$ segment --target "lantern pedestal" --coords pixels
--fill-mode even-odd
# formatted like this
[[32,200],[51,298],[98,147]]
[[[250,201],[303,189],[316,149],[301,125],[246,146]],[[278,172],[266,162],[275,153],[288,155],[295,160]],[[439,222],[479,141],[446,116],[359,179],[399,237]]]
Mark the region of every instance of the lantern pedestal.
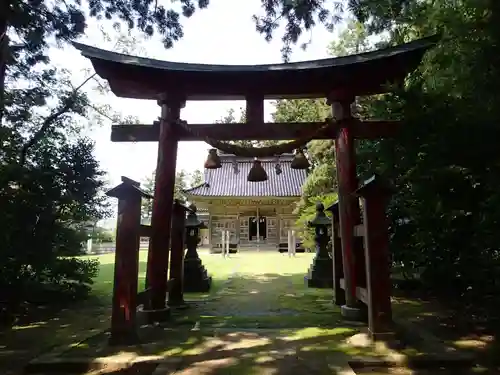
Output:
[[323,257],[316,256],[313,261],[312,265],[310,267],[307,275],[305,278],[308,287],[315,288],[333,288],[333,269],[332,260],[329,256]]
[[200,258],[194,258],[190,259],[186,257],[184,261],[184,291],[188,293],[191,292],[199,292],[201,293],[209,291],[211,286],[212,281],[212,277],[208,275],[207,271]]

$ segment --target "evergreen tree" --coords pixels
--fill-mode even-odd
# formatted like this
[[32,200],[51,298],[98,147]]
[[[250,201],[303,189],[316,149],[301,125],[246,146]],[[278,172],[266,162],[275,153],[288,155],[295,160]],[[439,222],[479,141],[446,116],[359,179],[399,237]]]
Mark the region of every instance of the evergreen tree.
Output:
[[[313,140],[307,144],[307,154],[312,164],[312,168],[302,188],[302,196],[297,205],[298,221],[298,226],[304,228],[307,222],[315,213],[315,204],[320,201],[327,205],[333,202],[337,195],[337,178],[335,164],[335,149],[333,140]],[[324,99],[301,99],[296,100],[279,100],[274,103],[275,109],[273,116],[274,122],[320,122],[331,116],[331,109]],[[352,18],[347,24],[344,30],[339,34],[339,38],[331,43],[328,47],[329,54],[337,57],[364,52],[374,47],[368,42],[368,33],[363,25]],[[313,247],[313,234],[309,231],[301,231],[301,236],[306,246]],[[360,102],[365,103],[366,99]]]
[[190,175],[190,187],[193,187],[198,186],[204,182],[204,178],[203,173],[201,170],[197,169]]
[[[253,140],[237,140],[235,141],[230,141],[230,143],[238,145],[244,147],[265,147],[275,145],[281,141],[269,140],[259,140],[261,141]],[[235,110],[231,108],[226,115],[215,123],[223,123],[227,124],[234,123],[246,123],[246,111],[242,108],[239,109],[240,113],[238,119],[236,119],[235,114]]]
[[[174,189],[174,199],[177,199],[182,202],[186,202],[186,197],[183,191],[187,189],[187,182],[189,175],[185,170],[181,170],[176,172],[175,184]],[[153,199],[143,199],[141,205],[142,203],[142,217],[145,222],[150,222],[152,213],[153,205]],[[141,186],[143,190],[151,195],[154,195],[155,179],[156,172],[154,170],[151,175],[147,177],[142,181]]]

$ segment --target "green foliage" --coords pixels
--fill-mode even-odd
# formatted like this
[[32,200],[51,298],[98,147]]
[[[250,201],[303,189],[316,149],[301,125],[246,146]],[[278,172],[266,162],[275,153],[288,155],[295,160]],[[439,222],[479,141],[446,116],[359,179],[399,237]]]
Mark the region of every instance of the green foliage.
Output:
[[275,110],[272,116],[274,122],[307,122],[322,121],[329,116],[330,113],[324,99],[305,99],[303,100],[278,100],[274,102]]
[[191,173],[190,176],[190,187],[194,187],[199,185],[203,183],[204,181],[204,176],[202,171],[198,169]]
[[[497,138],[500,132],[500,96],[497,89],[500,80],[498,72],[498,51],[493,47],[500,42],[498,23],[500,12],[497,2],[464,1],[454,2],[439,1],[431,2],[407,1],[404,7],[397,8],[393,0],[377,8],[372,1],[366,1],[362,12],[358,14],[362,20],[367,20],[371,28],[390,30],[391,42],[397,43],[441,30],[446,38],[427,55],[419,71],[412,75],[403,91],[379,97],[367,103],[363,110],[366,116],[402,120],[404,125],[397,139],[361,142],[358,149],[359,171],[364,176],[376,171],[393,180],[398,189],[388,210],[391,221],[393,259],[410,275],[414,269],[422,270],[421,279],[433,290],[466,304],[480,305],[483,309],[498,304],[500,259],[498,249],[499,235],[496,229],[500,217],[498,185],[499,168],[495,151]],[[387,12],[387,4],[394,12]]]
[[[80,1],[32,2],[28,4],[19,0],[9,0],[10,9],[1,13],[8,14],[7,23],[18,30],[22,38],[30,38],[30,49],[38,51],[35,59],[47,59],[43,52],[47,44],[47,38],[54,36],[59,40],[67,41],[73,40],[82,35],[86,27],[86,13],[90,18],[113,20],[116,24],[123,23],[130,29],[138,29],[148,36],[159,35],[162,39],[165,48],[170,48],[184,36],[182,17],[190,18],[198,9],[206,9],[209,5],[209,0],[182,0],[171,3],[165,2],[153,2],[146,0],[128,0],[117,2],[110,0],[92,0],[87,2],[89,12]],[[357,14],[366,13],[367,6],[374,0],[350,0],[347,5],[343,1],[331,0],[299,1],[277,0],[272,1],[262,0],[263,13],[252,15],[257,31],[268,41],[272,39],[280,24],[285,23],[284,33],[281,38],[283,42],[282,55],[287,61],[292,51],[292,46],[297,44],[305,32],[311,32],[316,25],[322,25],[331,31],[341,19],[347,9],[353,9]],[[307,42],[301,44],[302,48],[307,47]]]
[[91,237],[94,243],[107,243],[114,242],[115,240],[115,233],[109,229],[100,227],[96,227],[92,232],[92,236]]
[[[309,200],[311,203],[306,206],[302,209],[301,213],[296,223],[297,233],[300,237],[305,248],[315,250],[314,235],[314,229],[308,227],[308,222],[314,218],[316,214],[316,204],[319,202],[323,203],[324,207],[327,208],[331,205],[336,201],[338,196],[336,192],[329,193],[310,197]],[[325,212],[328,214],[328,211]]]
[[[185,170],[181,170],[176,172],[176,176],[174,188],[174,199],[177,199],[182,202],[186,202],[186,196],[184,192],[188,187],[188,182],[189,174]],[[150,176],[145,178],[141,184],[141,188],[149,194],[154,195],[155,177],[156,172],[154,170]],[[153,199],[143,199],[141,204],[142,206],[142,218],[147,221],[151,219],[153,204]]]
[[308,176],[302,188],[303,198],[307,198],[307,202],[311,202],[311,197],[334,190],[336,187],[336,170],[334,166],[330,163],[322,163],[315,167]]
[[179,170],[176,174],[174,190],[174,199],[178,199],[179,201],[184,202],[186,201],[186,197],[184,191],[188,188],[187,183],[187,179],[189,178],[189,174],[184,170]]
[[[153,203],[153,199],[142,199],[141,204],[141,211],[142,219],[148,221],[151,219]],[[155,179],[155,175],[156,171],[153,171],[151,175],[143,180],[141,184],[141,189],[153,196],[154,196]]]
[[28,302],[39,305],[48,303],[56,304],[58,300],[67,303],[85,298],[90,291],[93,280],[98,274],[99,270],[99,264],[98,260],[84,260],[71,257],[72,258],[58,258],[47,264],[45,268],[39,269],[40,275],[36,277],[30,272],[25,271],[21,274],[24,280],[21,287],[24,295],[30,295]]
[[[393,237],[392,241],[394,261],[402,265],[409,274],[413,268],[423,269],[422,279],[435,289],[439,287],[448,294],[452,291],[459,295],[493,294],[499,286],[494,282],[500,261],[495,244],[499,240],[493,228],[498,221],[500,213],[495,203],[499,198],[495,187],[498,183],[498,166],[494,162],[494,140],[500,130],[495,124],[471,113],[467,115],[462,111],[470,104],[462,100],[450,100],[449,96],[441,93],[422,93],[417,89],[409,87],[408,91],[388,100],[405,120],[401,135],[397,139],[378,142],[365,142],[359,155],[361,173],[376,171],[393,179],[398,189],[389,210],[392,223]],[[409,223],[403,223],[403,219],[409,219]],[[471,122],[475,129],[471,131]]]
[[82,89],[94,76],[89,76],[77,86],[73,86],[71,72],[54,67],[48,57],[49,45],[55,41],[70,41],[82,35],[85,25],[84,13],[80,2],[27,2],[11,0],[0,4],[0,123],[0,203],[3,213],[0,219],[0,240],[2,244],[0,282],[0,312],[3,318],[20,312],[31,303],[54,303],[58,301],[67,301],[84,296],[90,289],[90,284],[97,271],[97,263],[72,258],[84,252],[82,244],[88,238],[87,225],[106,217],[109,212],[104,193],[104,175],[94,157],[94,144],[81,133],[96,110]]
[[166,48],[172,47],[174,43],[183,37],[183,29],[180,23],[181,16],[191,17],[197,9],[207,8],[209,0],[199,0],[195,2],[191,0],[179,0],[180,6],[169,6],[144,0],[134,1],[124,1],[117,3],[110,0],[88,0],[88,14],[81,1],[32,2],[28,3],[18,0],[11,0],[5,4],[10,8],[1,13],[7,16],[8,25],[17,29],[22,38],[30,38],[31,42],[29,48],[42,52],[47,46],[48,38],[53,36],[60,40],[72,40],[84,33],[86,26],[86,12],[91,18],[104,19],[112,19],[123,22],[131,29],[136,28],[151,37],[155,32],[161,35]]
[[227,111],[227,113],[219,120],[215,121],[216,123],[225,124],[236,123],[240,123],[245,122],[246,118],[246,112],[243,108],[239,108],[239,114],[238,119],[235,114],[235,110],[232,108]]
[[[394,16],[407,8],[406,5],[413,1],[387,0],[352,0],[344,1],[330,0],[296,1],[280,0],[270,1],[262,0],[264,15],[254,17],[258,32],[264,35],[266,40],[271,40],[280,24],[285,23],[284,33],[281,38],[283,45],[281,52],[284,61],[288,61],[292,52],[292,46],[296,45],[305,32],[310,32],[315,26],[321,25],[331,32],[342,21],[347,20],[349,27],[340,34],[339,41],[333,42],[332,47],[336,50],[331,55],[340,56],[351,54],[350,50],[354,47],[354,52],[362,52],[369,47],[368,38],[370,32],[381,32],[389,30]],[[378,17],[374,19],[370,18],[373,13],[385,18]],[[304,50],[310,41],[300,44]],[[353,13],[357,19],[350,18]]]
[[[297,42],[300,35],[319,22],[331,27],[329,16],[350,9],[357,20],[330,48],[332,55],[339,56],[371,49],[373,45],[367,42],[367,36],[376,36],[380,44],[397,44],[439,32],[444,36],[443,41],[426,56],[420,69],[406,80],[404,90],[395,94],[357,99],[357,113],[363,118],[401,119],[404,127],[397,138],[359,142],[357,150],[360,176],[364,177],[374,172],[381,173],[394,181],[397,191],[388,210],[391,221],[393,259],[410,275],[415,267],[423,270],[422,280],[433,289],[465,303],[480,299],[482,307],[498,304],[500,270],[499,237],[495,228],[499,221],[498,167],[495,144],[499,131],[500,109],[499,79],[500,3],[496,1],[465,0],[460,2],[444,0],[429,1],[411,0],[350,0],[342,7],[327,1],[291,2],[282,0],[265,3],[265,17],[259,20],[259,30],[270,40],[280,21],[285,22],[284,57],[289,57],[290,45]],[[288,102],[281,105],[283,115],[293,120],[305,118],[316,110]],[[322,176],[309,177],[304,189],[313,196],[326,179],[325,169]],[[324,168],[321,162],[315,162],[311,175]],[[311,203],[303,200],[302,211],[308,211]],[[310,144],[309,155],[314,159]]]
[[61,297],[61,293],[67,298],[80,297],[90,290],[90,284],[97,271],[97,262],[85,262],[71,257],[85,253],[82,244],[87,237],[82,224],[88,221],[104,217],[107,213],[103,195],[101,191],[103,187],[102,174],[92,154],[93,143],[84,139],[79,139],[72,143],[68,143],[61,137],[54,142],[49,138],[45,138],[24,166],[8,163],[8,158],[0,159],[0,201],[3,211],[0,221],[0,241],[2,242],[0,283],[1,297],[0,313],[11,313],[17,311],[23,303],[47,303]]
[[369,34],[364,24],[354,19],[349,19],[344,30],[340,32],[337,40],[332,41],[328,48],[329,54],[335,57],[338,57],[365,52],[373,49],[373,45],[369,41]]
[[0,279],[1,301],[0,312],[7,314],[19,312],[24,303],[48,303],[61,299],[61,293],[66,300],[82,296],[90,290],[89,285],[97,270],[96,262],[85,262],[67,257],[83,254],[82,242],[86,241],[85,222],[94,222],[106,216],[108,212],[103,193],[104,185],[104,175],[94,157],[94,143],[81,136],[82,122],[89,114],[89,100],[79,87],[72,87],[69,73],[53,68],[46,57],[48,36],[61,32],[60,38],[72,38],[80,32],[63,14],[57,22],[50,18],[45,3],[39,4],[42,13],[33,12],[24,2],[10,14],[10,25],[23,43],[23,48],[11,48],[5,78],[0,81],[4,100],[0,104],[0,139],[2,146],[0,153],[0,199],[4,214],[0,220],[0,238],[4,250],[0,254],[2,269]]
[[[297,204],[296,212],[299,214],[297,226],[302,229],[298,231],[298,234],[307,248],[314,248],[313,237],[310,230],[304,229],[307,221],[311,219],[311,211],[314,215],[315,205],[318,201],[329,201],[332,196],[337,196],[333,192],[336,187],[336,174],[334,164],[333,141],[327,140],[316,140],[310,142],[307,146],[307,154],[312,165],[312,168],[302,188],[302,195],[300,200]],[[330,111],[324,100],[317,100],[307,99],[305,100],[279,100],[274,103],[276,109],[273,115],[274,122],[307,122],[322,121],[329,115]]]
[[[317,197],[328,197],[336,190],[337,182],[334,153],[334,140],[313,140],[307,146],[307,154],[313,166],[303,186],[301,199],[297,206],[297,211],[300,215],[299,222],[304,220],[303,215],[315,206]],[[304,100],[279,100],[274,103],[276,111],[273,115],[273,120],[277,122],[309,122],[322,121],[326,118],[331,116],[331,110],[324,99],[306,99]],[[329,46],[329,53],[335,56],[339,56],[366,51],[372,47],[368,41],[368,34],[363,25],[351,19],[345,28],[340,34],[338,40],[332,42]]]
[[[285,30],[282,37],[283,45],[281,52],[284,60],[288,60],[292,51],[291,46],[297,44],[301,35],[305,32],[310,32],[318,23],[324,25],[329,31],[333,30],[335,24],[339,22],[344,9],[344,3],[336,0],[330,1],[324,0],[302,1],[276,0],[272,1],[262,0],[264,15],[260,16],[253,16],[256,24],[257,31],[265,36],[266,41],[271,40],[275,31],[283,20],[285,23]],[[306,49],[307,42],[301,46]]]
[[[231,124],[229,123],[246,123],[246,110],[242,108],[239,109],[239,116],[238,120],[235,116],[235,110],[232,108],[228,110],[227,114],[215,123]],[[228,142],[234,144],[244,147],[266,147],[275,145],[283,141],[267,140],[259,140],[261,141],[253,140],[233,140]]]

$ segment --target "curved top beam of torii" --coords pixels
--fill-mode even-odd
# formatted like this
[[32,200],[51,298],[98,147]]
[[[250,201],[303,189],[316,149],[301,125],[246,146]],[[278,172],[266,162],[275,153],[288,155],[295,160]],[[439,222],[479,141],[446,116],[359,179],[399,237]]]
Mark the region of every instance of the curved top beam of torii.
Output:
[[332,91],[340,92],[348,91],[350,95],[366,95],[385,92],[387,83],[399,82],[418,66],[425,52],[437,43],[439,36],[436,35],[396,46],[359,54],[342,57],[290,63],[258,65],[216,65],[172,62],[121,54],[78,43],[73,44],[84,56],[90,59],[97,74],[108,81],[114,94],[120,97],[155,100],[164,94],[176,96],[181,95],[188,100],[229,100],[254,98],[265,99],[304,98],[326,97]]

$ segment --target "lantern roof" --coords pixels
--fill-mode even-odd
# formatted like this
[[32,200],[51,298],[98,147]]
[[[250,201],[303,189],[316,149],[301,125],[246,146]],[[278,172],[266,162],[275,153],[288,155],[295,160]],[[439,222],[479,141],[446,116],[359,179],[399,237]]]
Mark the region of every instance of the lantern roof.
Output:
[[312,227],[316,227],[326,225],[330,225],[332,221],[331,220],[325,213],[325,208],[323,204],[324,203],[319,202],[317,203],[316,204],[316,213],[314,217],[311,221],[308,222],[308,226]]

